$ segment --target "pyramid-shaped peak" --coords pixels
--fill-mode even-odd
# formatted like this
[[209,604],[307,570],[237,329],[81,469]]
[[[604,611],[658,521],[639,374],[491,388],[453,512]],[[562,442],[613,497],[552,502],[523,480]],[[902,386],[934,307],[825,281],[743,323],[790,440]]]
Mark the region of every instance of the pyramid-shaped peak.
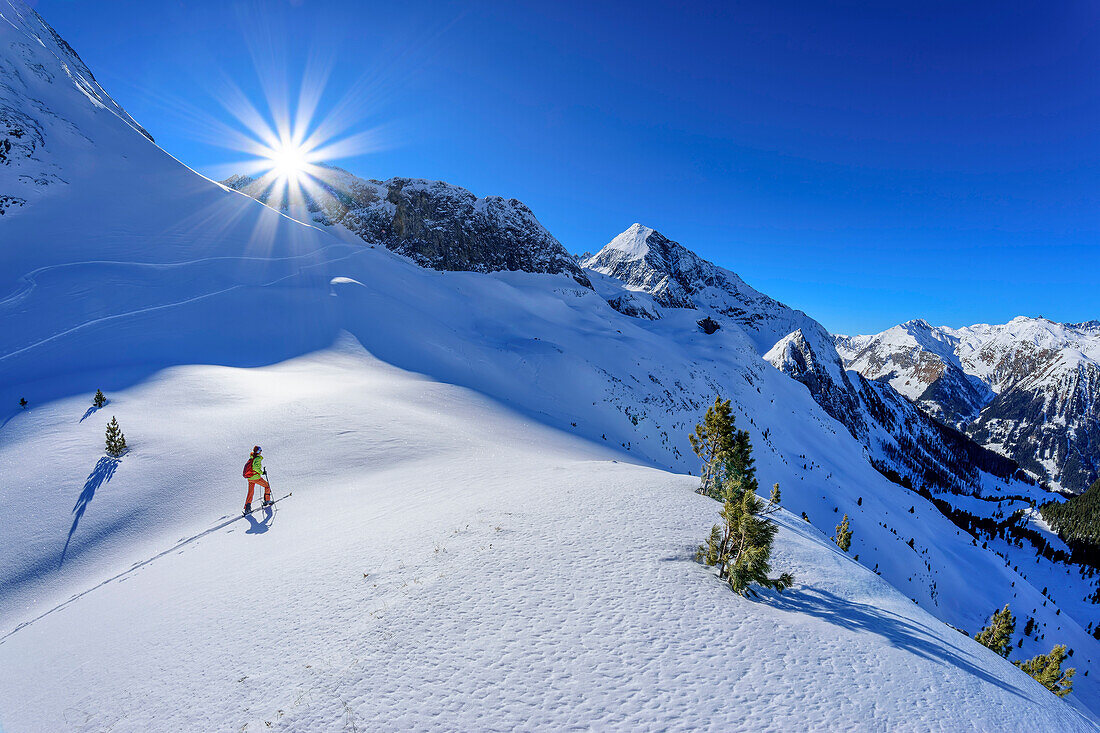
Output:
[[621,258],[628,260],[635,260],[644,258],[648,254],[650,247],[650,238],[659,237],[662,242],[670,241],[655,230],[639,223],[635,223],[618,235],[605,246],[604,250],[616,250],[622,253]]

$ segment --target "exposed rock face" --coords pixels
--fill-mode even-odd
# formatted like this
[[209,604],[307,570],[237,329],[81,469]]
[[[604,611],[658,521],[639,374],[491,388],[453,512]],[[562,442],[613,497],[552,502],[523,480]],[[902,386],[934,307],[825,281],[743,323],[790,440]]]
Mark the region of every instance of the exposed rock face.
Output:
[[661,318],[660,312],[653,304],[643,297],[638,297],[635,293],[627,292],[607,300],[608,304],[617,311],[631,317],[653,320],[657,320]]
[[860,402],[858,390],[843,367],[839,357],[818,338],[818,348],[814,348],[801,328],[779,340],[763,357],[773,366],[806,385],[816,401],[824,408],[826,412],[844,425],[852,435],[866,444],[869,434],[868,425]]
[[828,413],[846,426],[853,435],[867,446],[872,462],[910,478],[915,486],[924,485],[933,490],[965,491],[980,486],[980,470],[1004,478],[1016,476],[1018,464],[978,445],[966,436],[930,418],[888,384],[869,381],[858,373],[845,371],[836,352],[820,342],[816,346],[799,331],[782,340],[764,356],[774,366],[806,385],[815,399]]
[[[302,203],[313,221],[327,226],[340,225],[368,242],[381,244],[432,269],[484,272],[507,270],[568,275],[583,286],[591,287],[591,282],[564,247],[538,221],[529,208],[520,201],[495,196],[478,198],[468,190],[439,181],[399,178],[382,181],[360,179],[344,171],[328,168]],[[244,176],[235,176],[222,183],[301,218],[292,201],[274,201],[267,183]]]
[[871,379],[884,381],[911,393],[924,411],[967,432],[979,442],[1008,455],[1030,471],[1059,487],[1081,492],[1100,475],[1100,388],[1100,322],[1062,324],[1039,318],[1019,317],[1005,325],[978,325],[960,329],[933,327],[922,321],[912,321],[873,336],[838,338],[837,343],[849,365]]
[[666,308],[688,308],[700,311],[719,324],[742,330],[767,362],[806,386],[817,403],[867,448],[868,456],[876,465],[910,478],[915,486],[926,486],[933,490],[963,491],[978,488],[982,469],[1006,478],[1018,471],[1014,462],[995,455],[928,417],[888,384],[869,381],[856,372],[848,372],[830,334],[813,319],[751,288],[736,274],[710,263],[650,228],[635,223],[596,254],[581,259],[585,267],[621,281],[628,290],[650,293],[655,301]]

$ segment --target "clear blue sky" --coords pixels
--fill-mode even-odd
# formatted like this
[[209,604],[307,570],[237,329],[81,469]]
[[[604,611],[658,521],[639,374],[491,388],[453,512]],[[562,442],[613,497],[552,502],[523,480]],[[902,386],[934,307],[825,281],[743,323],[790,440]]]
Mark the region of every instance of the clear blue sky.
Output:
[[915,317],[946,325],[1004,321],[1021,314],[1071,321],[1100,318],[1100,19],[1098,2],[818,2],[624,3],[359,2],[350,0],[275,0],[271,2],[40,0],[36,8],[83,57],[109,92],[171,153],[202,172],[219,177],[241,156],[212,144],[213,119],[233,121],[218,101],[228,77],[259,105],[277,78],[296,90],[309,59],[333,62],[317,117],[336,113],[355,130],[379,128],[380,148],[338,163],[362,177],[412,176],[447,180],[476,192],[522,199],[571,251],[595,250],[636,220],[653,227],[789,304],[804,309],[834,332],[866,333]]

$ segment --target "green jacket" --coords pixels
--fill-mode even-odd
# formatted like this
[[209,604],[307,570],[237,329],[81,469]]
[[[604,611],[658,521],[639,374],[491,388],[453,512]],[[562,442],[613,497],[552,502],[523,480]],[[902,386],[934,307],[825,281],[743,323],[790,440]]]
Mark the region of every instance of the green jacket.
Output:
[[263,471],[262,462],[262,455],[257,454],[252,457],[252,468],[254,473],[253,480],[255,479],[262,478]]

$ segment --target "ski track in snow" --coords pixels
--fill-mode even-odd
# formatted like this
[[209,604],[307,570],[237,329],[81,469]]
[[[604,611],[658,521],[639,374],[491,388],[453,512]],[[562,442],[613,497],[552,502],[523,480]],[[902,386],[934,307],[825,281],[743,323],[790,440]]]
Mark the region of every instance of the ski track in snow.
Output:
[[[351,252],[345,256],[316,263],[270,281],[252,284],[240,284],[214,291],[206,292],[176,301],[149,306],[88,320],[65,330],[51,335],[36,342],[0,355],[0,362],[25,353],[46,344],[91,327],[136,316],[177,307],[247,288],[270,287],[289,281],[299,276],[306,270],[318,267],[326,267],[362,254],[361,252]],[[201,262],[220,261],[247,260],[266,261],[261,258],[235,257],[221,257],[219,258],[206,258],[184,263],[163,264],[141,263],[123,263],[115,262],[94,264],[127,265],[160,269],[169,269]],[[272,258],[272,261],[299,259],[315,255],[319,252],[310,252],[301,255],[282,258]],[[326,250],[335,247],[346,249],[346,245],[340,244],[322,248]],[[86,265],[94,263],[71,263],[57,268],[80,264]],[[50,270],[55,268],[41,268],[41,270]],[[0,306],[4,305],[4,301],[0,301]]]

